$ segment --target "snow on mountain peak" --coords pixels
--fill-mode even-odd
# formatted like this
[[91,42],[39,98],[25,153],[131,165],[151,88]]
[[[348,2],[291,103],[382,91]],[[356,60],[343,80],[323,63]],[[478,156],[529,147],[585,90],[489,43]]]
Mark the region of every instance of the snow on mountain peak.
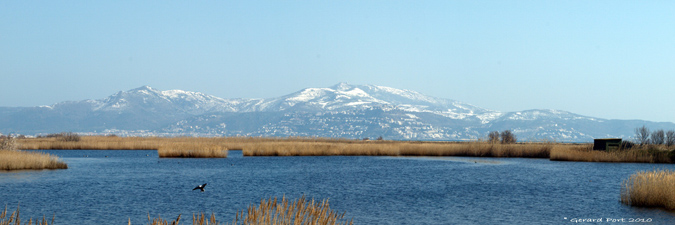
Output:
[[345,82],[342,82],[332,87],[331,88],[338,91],[346,91],[353,88],[353,86]]
[[[352,85],[345,82],[326,88],[308,88],[281,97],[262,99],[225,99],[197,92],[178,90],[161,91],[148,86],[144,86],[126,91],[121,91],[104,99],[64,102],[16,114],[11,121],[27,121],[23,114],[29,115],[31,119],[40,118],[50,118],[45,124],[60,116],[67,115],[61,122],[49,129],[75,129],[83,130],[120,129],[125,132],[137,130],[144,134],[149,130],[155,134],[185,134],[273,136],[323,135],[329,137],[357,138],[384,134],[385,138],[454,140],[481,138],[489,130],[512,129],[523,140],[554,137],[560,140],[588,140],[594,137],[621,137],[621,132],[609,134],[604,130],[616,130],[617,126],[634,126],[634,121],[620,122],[595,118],[583,116],[560,110],[538,109],[503,113],[448,99],[427,96],[414,91],[374,85]],[[659,126],[670,129],[675,125],[670,123]],[[240,122],[255,117],[255,121]],[[161,127],[170,123],[176,124],[165,128]],[[68,124],[73,126],[65,128],[61,124]],[[90,123],[84,127],[84,122]]]
[[294,96],[287,98],[288,101],[299,102],[306,102],[321,96],[325,94],[326,90],[330,90],[329,89],[321,88],[308,88],[303,90],[298,94]]

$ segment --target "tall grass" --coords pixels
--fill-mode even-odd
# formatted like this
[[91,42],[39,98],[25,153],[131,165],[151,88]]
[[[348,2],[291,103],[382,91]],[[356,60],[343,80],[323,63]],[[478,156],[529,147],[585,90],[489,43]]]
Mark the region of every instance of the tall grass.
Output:
[[431,142],[360,142],[352,143],[330,142],[263,142],[250,145],[244,151],[244,155],[249,156],[305,156],[328,155],[350,155],[373,156],[465,156],[488,157],[515,157],[548,158],[554,143],[505,144],[495,144],[484,142],[473,142],[453,143],[441,142],[437,143]]
[[60,138],[43,138],[25,139],[21,140],[21,149],[46,149],[61,150],[65,149],[86,150],[158,150],[159,157],[185,157],[212,158],[214,157],[223,158],[227,157],[227,142],[220,138],[191,138],[185,137],[171,138],[149,137],[119,137],[97,136],[84,136],[78,141],[66,141]]
[[21,151],[5,150],[0,150],[0,170],[14,170],[37,169],[37,170],[44,169],[67,169],[68,167],[66,163],[59,160],[59,158],[46,153],[30,152]]
[[[148,216],[148,225],[178,225],[180,221],[181,217],[180,213],[177,218],[175,220],[169,221],[166,220],[161,217],[161,215],[160,215],[156,218],[152,218],[152,220],[149,213]],[[130,218],[128,224],[131,225],[131,223]]]
[[656,170],[654,171],[642,171],[631,175],[628,179],[623,181],[621,191],[621,202],[625,204],[633,206],[656,207],[663,207],[670,210],[675,210],[675,191],[673,191],[673,187],[675,187],[675,171],[669,170]]
[[146,138],[142,137],[118,137],[96,136],[82,136],[79,141],[67,141],[60,138],[35,138],[19,139],[20,147],[22,149],[62,150],[155,150],[162,145],[167,143],[170,138],[158,138],[150,137]]
[[276,198],[262,199],[259,206],[250,205],[247,210],[237,214],[232,224],[235,225],[263,224],[278,225],[304,224],[324,224],[328,225],[339,224],[353,224],[352,220],[341,222],[345,214],[341,214],[335,211],[330,209],[329,203],[327,198],[320,202],[315,202],[314,199],[308,201],[304,195],[296,201],[290,201],[283,196],[280,203]]
[[[32,218],[29,218],[28,221],[22,221],[20,217],[20,208],[21,207],[17,206],[17,209],[8,216],[7,206],[5,206],[5,209],[1,212],[0,213],[0,225],[48,225],[50,224],[47,219],[43,216],[42,220],[38,219],[33,220]],[[55,224],[54,223],[55,216],[51,219],[51,224]]]
[[324,156],[347,155],[374,156],[396,156],[400,155],[399,146],[395,144],[384,143],[382,144],[360,143],[319,142],[279,142],[274,141],[270,142],[260,142],[247,145],[243,150],[243,155],[248,156]]
[[628,149],[609,151],[600,151],[592,150],[592,145],[583,145],[571,148],[555,148],[551,153],[550,159],[556,161],[572,161],[595,162],[626,162],[649,163],[673,163],[668,151],[663,150],[651,149],[638,146]]
[[485,157],[512,157],[535,158],[548,158],[551,150],[555,144],[551,143],[532,143],[510,144],[503,144],[474,141],[476,142],[452,143],[408,143],[401,146],[401,155],[406,156],[462,156]]
[[187,158],[226,158],[228,154],[227,150],[220,146],[201,143],[175,143],[177,144],[166,145],[159,147],[157,151],[160,158],[174,158],[178,157]]
[[[560,161],[615,162],[669,163],[675,163],[675,151],[669,151],[652,147],[639,147],[631,149],[614,151],[592,151],[592,144],[570,144],[546,142],[540,143],[535,142],[531,143],[502,144],[478,141],[466,142],[422,142],[400,141],[370,141],[318,138],[267,138],[235,137],[213,138],[182,137],[174,138],[146,137],[119,137],[83,136],[80,141],[75,142],[71,141],[67,142],[54,138],[42,138],[18,139],[19,145],[22,149],[127,149],[131,150],[142,149],[155,149],[160,150],[160,157],[223,157],[221,151],[211,149],[243,150],[243,156],[331,156],[336,155],[359,156],[458,156],[547,158]],[[202,153],[206,156],[195,156]]]
[[[236,225],[278,225],[315,224],[326,225],[353,224],[353,220],[343,221],[345,213],[341,214],[331,209],[328,200],[325,199],[320,202],[315,202],[314,199],[309,200],[304,196],[294,201],[289,201],[284,195],[279,203],[277,198],[262,199],[259,205],[251,205],[244,211],[237,212],[231,224]],[[213,213],[209,216],[203,213],[193,215],[192,225],[215,225],[222,224],[216,218]],[[148,214],[148,222],[152,225],[175,225],[180,222],[181,214],[174,220],[166,220],[161,218],[161,216],[151,219]]]

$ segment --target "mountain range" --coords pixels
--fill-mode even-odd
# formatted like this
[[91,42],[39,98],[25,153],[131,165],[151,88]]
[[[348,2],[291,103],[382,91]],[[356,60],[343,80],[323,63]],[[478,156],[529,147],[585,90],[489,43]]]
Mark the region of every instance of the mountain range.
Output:
[[257,136],[274,137],[305,136],[356,139],[381,137],[392,140],[467,140],[483,138],[491,131],[511,130],[522,141],[535,141],[546,140],[568,142],[589,142],[596,138],[632,138],[635,128],[645,125],[651,129],[675,130],[675,123],[638,120],[618,120],[590,117],[559,110],[537,109],[514,112],[501,112],[482,108],[458,101],[427,96],[414,91],[374,85],[355,85],[341,83],[327,88],[308,88],[280,97],[261,99],[226,99],[197,92],[178,90],[159,90],[146,86],[126,91],[121,91],[103,99],[61,102],[48,106],[26,107],[0,107],[0,133],[35,135],[69,131],[88,134],[114,134],[124,136]]

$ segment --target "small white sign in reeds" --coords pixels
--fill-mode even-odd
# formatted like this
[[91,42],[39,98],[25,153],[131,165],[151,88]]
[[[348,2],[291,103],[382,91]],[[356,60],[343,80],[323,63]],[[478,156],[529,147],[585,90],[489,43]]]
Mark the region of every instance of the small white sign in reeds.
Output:
[[621,191],[621,202],[625,204],[633,206],[654,207],[663,207],[670,210],[675,210],[675,171],[669,170],[656,170],[654,171],[642,171],[631,175],[628,179],[623,181]]

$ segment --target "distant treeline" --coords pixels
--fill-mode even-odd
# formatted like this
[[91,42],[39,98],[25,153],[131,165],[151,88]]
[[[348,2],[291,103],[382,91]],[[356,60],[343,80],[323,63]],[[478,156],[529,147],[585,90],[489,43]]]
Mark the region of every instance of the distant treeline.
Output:
[[517,139],[515,134],[509,130],[505,130],[501,132],[501,133],[497,131],[493,131],[488,134],[488,142],[492,143],[511,144],[516,143]]
[[56,138],[62,141],[75,142],[80,141],[81,139],[80,135],[76,133],[72,132],[62,132],[60,133],[56,133],[44,135],[37,135],[36,138]]
[[663,129],[657,130],[650,132],[650,129],[645,126],[635,129],[635,140],[636,144],[643,145],[664,145],[669,148],[675,145],[675,130],[664,131]]

